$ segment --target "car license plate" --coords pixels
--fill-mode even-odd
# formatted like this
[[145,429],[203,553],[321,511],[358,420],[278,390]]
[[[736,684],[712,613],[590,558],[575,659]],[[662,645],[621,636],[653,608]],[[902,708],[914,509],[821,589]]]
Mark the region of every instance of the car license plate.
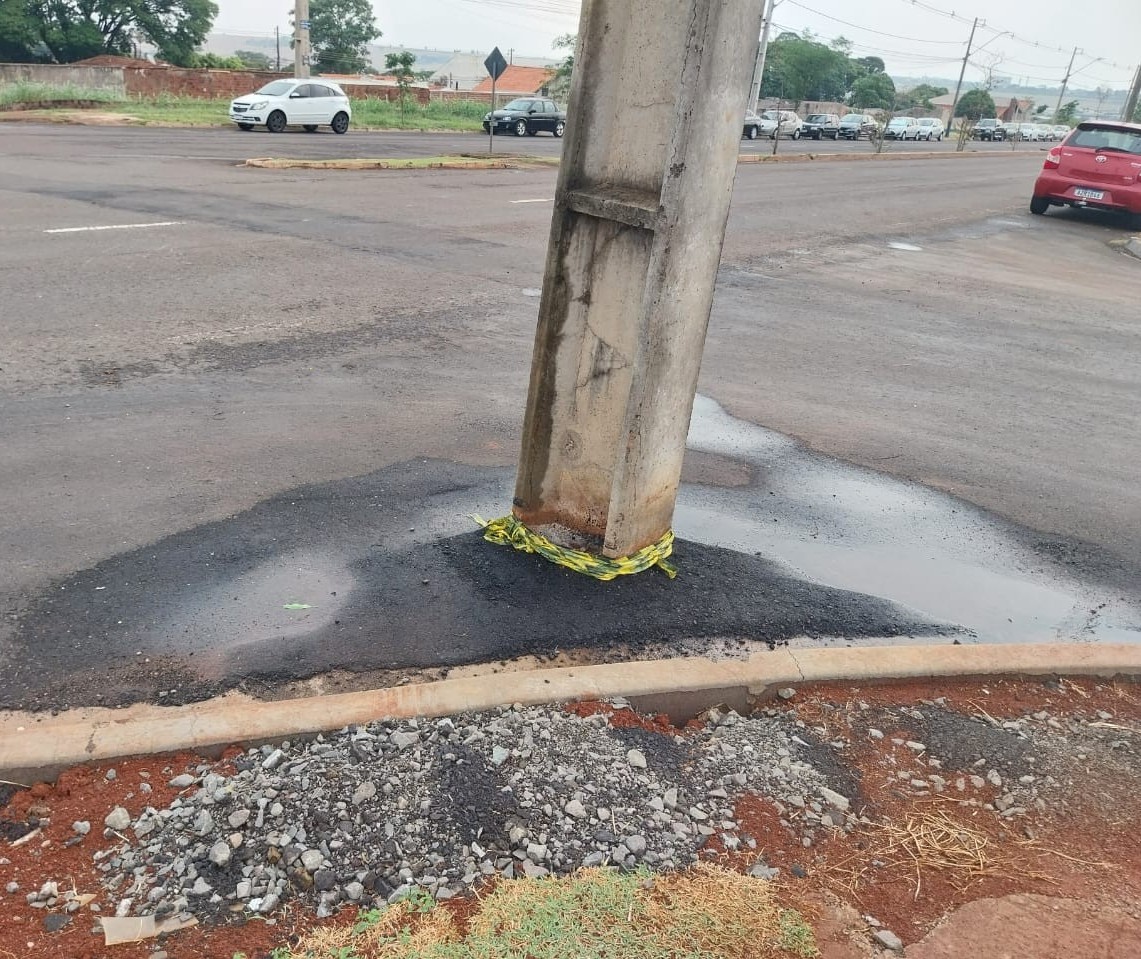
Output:
[[1079,198],[1094,200],[1102,200],[1104,197],[1104,191],[1095,190],[1083,188],[1074,188],[1074,195]]

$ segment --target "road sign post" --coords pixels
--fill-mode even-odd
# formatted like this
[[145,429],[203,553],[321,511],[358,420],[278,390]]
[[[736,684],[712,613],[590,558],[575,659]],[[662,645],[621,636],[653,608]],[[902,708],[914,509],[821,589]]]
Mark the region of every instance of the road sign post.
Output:
[[495,111],[496,107],[496,87],[497,81],[507,68],[508,64],[498,47],[496,46],[483,63],[492,81],[491,104],[489,127],[489,152],[494,152]]

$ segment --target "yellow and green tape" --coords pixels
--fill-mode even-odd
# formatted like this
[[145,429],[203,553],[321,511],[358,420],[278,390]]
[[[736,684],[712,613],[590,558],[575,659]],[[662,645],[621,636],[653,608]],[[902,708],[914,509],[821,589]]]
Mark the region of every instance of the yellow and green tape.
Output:
[[609,558],[579,550],[558,546],[542,535],[534,532],[512,515],[487,522],[475,514],[472,518],[484,529],[484,539],[498,545],[506,545],[523,552],[537,554],[553,563],[602,581],[610,581],[621,575],[634,574],[656,566],[672,580],[677,574],[677,568],[667,560],[673,552],[674,534],[670,529],[657,541],[629,556]]

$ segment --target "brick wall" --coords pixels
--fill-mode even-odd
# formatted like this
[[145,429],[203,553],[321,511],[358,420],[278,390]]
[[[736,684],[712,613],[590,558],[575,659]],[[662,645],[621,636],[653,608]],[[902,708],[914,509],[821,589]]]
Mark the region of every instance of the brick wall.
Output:
[[24,82],[56,86],[73,86],[89,90],[97,90],[121,96],[125,93],[122,69],[102,66],[40,64],[0,64],[0,86]]

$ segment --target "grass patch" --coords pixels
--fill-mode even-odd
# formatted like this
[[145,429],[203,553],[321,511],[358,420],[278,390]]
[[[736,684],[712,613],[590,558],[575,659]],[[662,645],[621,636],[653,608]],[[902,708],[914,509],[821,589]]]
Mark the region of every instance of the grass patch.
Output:
[[409,158],[376,159],[362,158],[312,160],[284,158],[254,158],[246,161],[246,166],[265,169],[277,169],[346,170],[350,171],[371,170],[456,169],[515,169],[540,166],[558,166],[559,157],[541,156],[460,154]]
[[113,103],[123,101],[123,96],[112,91],[88,88],[71,84],[53,85],[34,82],[18,82],[0,86],[0,109],[26,103],[48,104],[54,101],[90,101],[102,103]]
[[533,959],[815,959],[819,954],[810,928],[796,911],[783,908],[776,901],[774,884],[703,864],[685,872],[655,876],[644,870],[625,874],[605,869],[584,869],[569,877],[502,881],[481,902],[462,930],[449,912],[422,893],[387,909],[362,911],[354,927],[322,928],[303,938],[295,947],[274,950],[274,959],[503,959],[514,957]]
[[[352,99],[352,129],[388,129],[472,131],[480,131],[482,120],[488,109],[488,105],[470,101],[433,101],[426,105],[408,102],[402,123],[399,104],[370,99]],[[128,114],[150,125],[198,126],[232,126],[228,113],[230,100],[209,100],[161,95],[156,97],[121,100],[113,107],[116,111]]]

